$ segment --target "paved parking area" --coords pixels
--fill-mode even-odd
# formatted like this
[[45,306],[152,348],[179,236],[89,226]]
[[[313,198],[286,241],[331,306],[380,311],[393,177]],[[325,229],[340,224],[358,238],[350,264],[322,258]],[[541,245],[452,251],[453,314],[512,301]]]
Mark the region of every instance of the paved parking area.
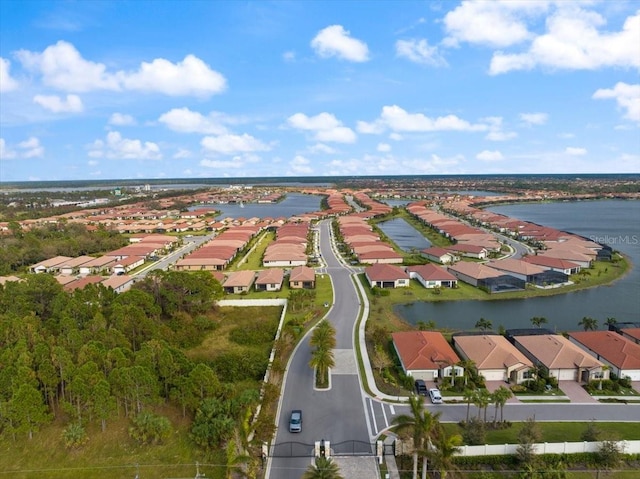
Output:
[[350,479],[370,479],[380,477],[380,473],[377,458],[373,456],[358,457],[346,456],[334,456],[333,459],[340,469],[340,472],[343,477]]

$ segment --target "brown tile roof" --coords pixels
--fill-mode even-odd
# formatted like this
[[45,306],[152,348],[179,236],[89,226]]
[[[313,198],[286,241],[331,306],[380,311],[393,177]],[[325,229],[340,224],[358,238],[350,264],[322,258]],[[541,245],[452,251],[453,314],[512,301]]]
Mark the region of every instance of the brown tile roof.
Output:
[[475,279],[496,278],[505,275],[506,273],[484,265],[480,263],[468,262],[462,261],[448,267],[448,270],[460,273]]
[[258,275],[256,280],[256,284],[282,284],[284,276],[284,271],[278,267],[274,269],[262,270],[258,272]]
[[409,275],[405,271],[405,270],[397,266],[389,264],[375,264],[365,268],[365,273],[368,278],[373,281],[395,281],[399,279],[409,279]]
[[407,272],[414,272],[419,275],[425,280],[455,281],[457,281],[457,278],[442,267],[431,264],[427,264],[425,265],[411,266],[407,268]]
[[397,332],[392,334],[393,342],[401,358],[406,370],[436,370],[457,363],[460,359],[441,333],[437,332],[421,331],[411,331],[407,332]]
[[248,270],[243,270],[230,273],[226,280],[223,284],[224,287],[248,287],[252,284],[255,279],[255,272]]
[[543,273],[545,270],[543,267],[516,259],[509,258],[505,259],[491,261],[487,263],[487,266],[504,271],[524,275],[531,275]]
[[306,266],[299,266],[292,269],[289,276],[289,281],[303,281],[301,282],[310,281],[315,281],[315,270]]
[[640,345],[635,343],[612,331],[581,331],[577,332],[570,332],[569,336],[589,349],[613,365],[621,369],[640,369]]
[[604,366],[603,364],[592,356],[571,342],[562,335],[550,335],[515,336],[515,339],[521,344],[545,366],[550,369],[569,369],[577,367],[591,369]]
[[476,366],[479,370],[509,368],[519,365],[526,367],[532,368],[533,364],[528,358],[507,340],[504,336],[496,335],[474,335],[464,336],[460,335],[453,338],[455,344],[469,359],[475,362]]
[[522,258],[522,262],[523,261],[541,266],[550,268],[567,269],[573,269],[581,267],[576,263],[559,258],[555,258],[548,256],[544,256],[534,255],[532,256],[527,256]]

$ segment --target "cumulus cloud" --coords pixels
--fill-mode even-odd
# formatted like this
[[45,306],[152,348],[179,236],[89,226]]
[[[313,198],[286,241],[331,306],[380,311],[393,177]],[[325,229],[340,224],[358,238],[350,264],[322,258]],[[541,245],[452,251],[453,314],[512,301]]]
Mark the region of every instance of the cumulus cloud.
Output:
[[13,150],[12,150],[8,147],[4,138],[0,138],[0,160],[2,160],[13,159],[17,157],[17,153]]
[[311,40],[311,46],[319,57],[326,58],[335,57],[349,61],[356,62],[366,62],[369,58],[369,54],[367,44],[350,36],[350,32],[345,30],[343,26],[339,25],[331,25],[319,31],[317,35]]
[[306,158],[300,155],[296,155],[292,161],[289,164],[291,172],[295,175],[307,175],[313,173],[313,169],[310,164],[310,161]]
[[0,57],[0,93],[12,91],[17,89],[19,85],[15,79],[11,77],[10,72],[10,61]]
[[484,131],[488,130],[487,124],[473,124],[454,115],[449,115],[435,118],[431,118],[421,113],[410,113],[397,105],[383,106],[381,116],[372,123],[358,123],[362,131],[368,131],[377,132],[388,128],[395,132],[420,132],[443,131]]
[[444,17],[444,26],[447,36],[443,43],[448,46],[457,46],[462,42],[502,48],[517,44],[530,39],[532,35],[527,26],[527,19],[545,12],[548,8],[550,2],[542,0],[533,2],[527,1],[491,1],[464,1]]
[[322,143],[317,144],[309,147],[308,149],[309,153],[314,154],[332,154],[337,153],[335,149],[329,146]]
[[116,112],[109,117],[108,124],[116,126],[126,126],[135,125],[136,121],[134,117],[130,115]]
[[390,147],[392,146],[386,143],[379,143],[377,146],[377,151],[382,152],[390,152],[392,148]]
[[343,125],[334,115],[324,112],[314,116],[308,116],[302,113],[296,113],[287,119],[287,123],[292,127],[296,129],[314,132],[314,139],[318,141],[325,142],[352,143],[356,142],[356,135],[353,130]]
[[613,89],[599,89],[594,93],[592,98],[597,99],[615,99],[619,108],[623,109],[625,112],[624,117],[635,122],[640,122],[640,84],[629,84],[622,82],[618,82]]
[[39,139],[35,137],[31,137],[19,143],[13,148],[8,146],[6,142],[3,138],[0,138],[0,160],[8,160],[21,158],[25,159],[36,158],[40,158],[44,156],[44,148],[41,144]]
[[195,112],[187,108],[175,108],[161,115],[158,120],[172,130],[179,132],[192,133],[199,133],[217,135],[221,135],[227,133],[227,128],[222,124],[225,120],[224,115],[216,112],[211,112],[207,117],[198,112]]
[[106,141],[101,140],[97,140],[89,146],[89,156],[93,158],[124,159],[151,160],[157,160],[163,158],[159,146],[153,142],[143,142],[137,139],[129,139],[123,138],[119,132],[113,131],[107,134]]
[[192,55],[187,55],[181,62],[173,63],[161,57],[150,62],[142,62],[138,70],[132,72],[118,71],[109,73],[105,64],[84,59],[73,44],[60,40],[54,45],[49,46],[42,52],[34,52],[23,50],[17,51],[16,56],[25,68],[40,74],[44,84],[64,91],[83,92],[98,90],[108,90],[117,91],[126,90],[161,93],[172,96],[191,95],[206,97],[224,91],[226,87],[226,80],[221,74],[213,70],[200,59]]
[[503,130],[503,117],[486,117],[481,120],[488,125],[489,132],[484,138],[490,141],[507,141],[517,137],[517,133]]
[[497,150],[496,151],[484,150],[476,155],[476,159],[486,162],[491,162],[502,161],[504,158],[501,152]]
[[546,123],[548,119],[548,114],[544,113],[536,113],[520,113],[520,119],[524,122],[529,125],[542,125]]
[[224,154],[245,153],[259,151],[269,151],[270,147],[252,136],[247,134],[240,135],[228,134],[204,137],[201,141],[201,146],[210,152]]
[[415,63],[438,67],[447,65],[447,63],[443,56],[441,55],[436,46],[429,46],[427,39],[414,40],[398,40],[395,45],[396,49],[396,56],[404,58]]
[[45,109],[55,113],[76,113],[84,111],[83,103],[78,95],[68,94],[65,100],[56,95],[36,95],[33,99],[34,103],[38,104]]
[[584,155],[588,152],[585,148],[577,147],[568,147],[565,149],[565,153],[572,156],[580,156]]
[[600,31],[607,21],[598,13],[571,6],[559,9],[546,20],[547,33],[534,38],[527,52],[513,54],[501,52],[494,53],[490,67],[490,74],[495,75],[515,70],[529,70],[539,66],[555,69],[584,70],[593,70],[605,67],[640,68],[640,13],[627,18],[621,31],[613,32]]

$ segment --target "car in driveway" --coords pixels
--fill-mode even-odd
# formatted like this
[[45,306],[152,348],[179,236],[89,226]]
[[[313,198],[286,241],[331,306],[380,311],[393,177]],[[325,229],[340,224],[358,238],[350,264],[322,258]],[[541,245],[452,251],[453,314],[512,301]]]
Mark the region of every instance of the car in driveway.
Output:
[[416,379],[414,384],[415,386],[416,394],[423,396],[427,396],[428,392],[425,381],[420,379]]
[[294,433],[301,432],[302,418],[302,411],[297,409],[292,411],[290,416],[289,425],[289,432]]
[[435,404],[442,404],[443,402],[441,394],[439,389],[435,388],[428,389],[428,393],[432,403]]

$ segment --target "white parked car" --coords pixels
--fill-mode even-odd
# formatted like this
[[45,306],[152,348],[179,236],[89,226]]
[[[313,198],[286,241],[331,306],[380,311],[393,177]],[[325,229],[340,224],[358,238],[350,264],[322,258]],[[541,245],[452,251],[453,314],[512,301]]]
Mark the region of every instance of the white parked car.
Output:
[[430,388],[428,392],[432,403],[435,404],[442,404],[443,402],[441,394],[438,388]]

